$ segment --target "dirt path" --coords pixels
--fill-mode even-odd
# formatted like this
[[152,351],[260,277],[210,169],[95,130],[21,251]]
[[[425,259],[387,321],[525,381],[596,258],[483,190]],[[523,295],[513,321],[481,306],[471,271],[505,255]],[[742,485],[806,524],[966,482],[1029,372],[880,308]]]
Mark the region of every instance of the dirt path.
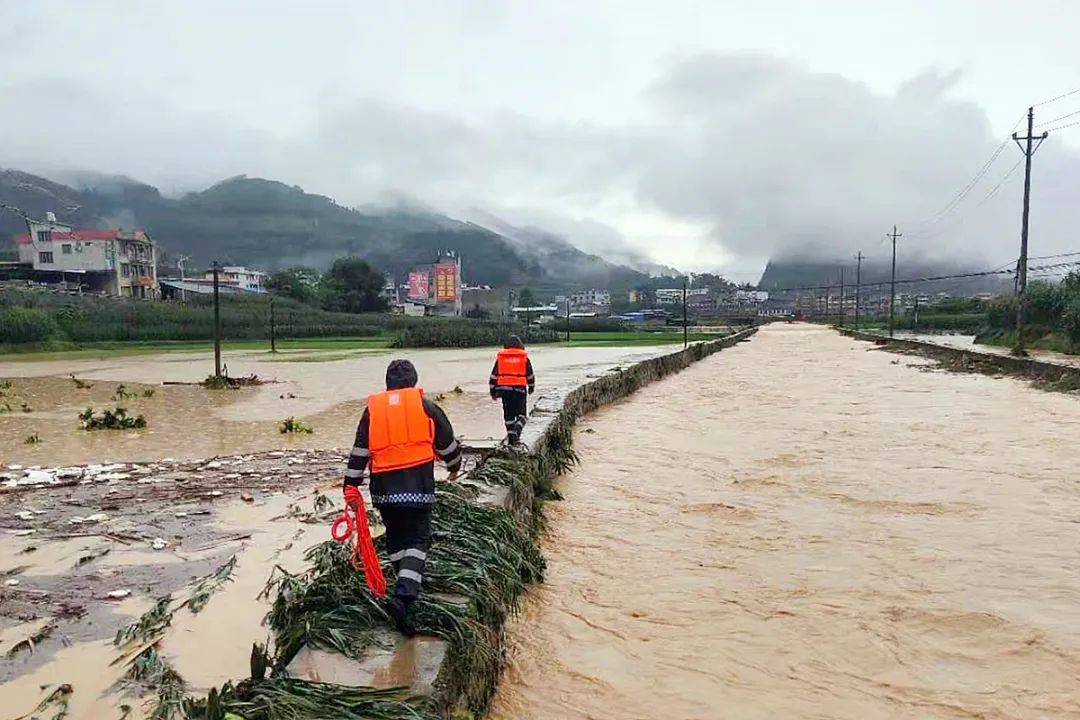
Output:
[[800,325],[772,325],[748,342],[652,386],[582,422],[576,437],[583,464],[562,484],[565,502],[549,504],[548,582],[535,592],[511,632],[514,661],[496,700],[495,718],[882,718],[1080,718],[1080,554],[1074,541],[1080,509],[1076,467],[1080,452],[1080,399],[1037,391],[1015,380],[922,371],[922,361],[877,351],[824,329]]

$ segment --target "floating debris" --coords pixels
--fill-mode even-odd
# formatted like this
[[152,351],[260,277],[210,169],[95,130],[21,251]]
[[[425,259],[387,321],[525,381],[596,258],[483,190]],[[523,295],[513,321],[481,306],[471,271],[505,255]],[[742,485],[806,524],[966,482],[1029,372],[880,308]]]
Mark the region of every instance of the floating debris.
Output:
[[5,581],[5,585],[8,587],[14,587],[20,585],[20,580],[16,579],[10,579]]
[[89,383],[78,379],[73,373],[70,376],[75,385],[76,389],[90,389],[93,387],[93,383]]
[[22,520],[27,521],[34,519],[35,514],[31,511],[21,511],[17,513],[17,517]]
[[115,401],[119,401],[136,398],[138,393],[133,392],[129,392],[124,384],[118,384],[112,398]]
[[158,551],[166,549],[169,545],[168,541],[167,541],[162,538],[158,537],[152,541],[151,546],[153,550]]
[[310,426],[306,425],[301,421],[291,416],[281,422],[279,429],[280,433],[284,434],[291,433],[310,434],[314,431]]
[[227,582],[231,581],[238,558],[234,555],[225,563],[209,575],[199,580],[194,586],[191,595],[185,603],[193,614],[199,613],[206,605],[212,595],[216,592]]
[[127,589],[122,589],[118,590],[110,591],[105,596],[110,599],[123,599],[128,597],[131,595],[131,591]]
[[100,523],[109,521],[110,517],[105,513],[97,513],[92,515],[84,517],[80,516],[76,516],[69,519],[69,524],[75,525]]
[[36,645],[49,636],[55,628],[55,624],[51,621],[48,621],[30,635],[16,643],[6,652],[6,657],[10,659],[23,650],[33,653]]
[[118,407],[114,410],[105,410],[101,416],[96,416],[92,407],[88,406],[79,416],[83,429],[89,431],[103,429],[137,429],[146,427],[146,420],[141,414],[133,417],[128,416],[126,408]]

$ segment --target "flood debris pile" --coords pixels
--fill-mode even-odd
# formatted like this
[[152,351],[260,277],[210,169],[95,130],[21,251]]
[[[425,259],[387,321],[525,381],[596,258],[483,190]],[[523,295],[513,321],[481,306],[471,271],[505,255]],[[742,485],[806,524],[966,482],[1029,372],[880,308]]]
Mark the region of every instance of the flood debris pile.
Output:
[[186,599],[177,602],[170,594],[159,598],[151,609],[144,613],[139,619],[118,631],[113,643],[121,652],[113,664],[125,667],[124,674],[112,689],[125,697],[144,705],[145,715],[152,720],[178,720],[189,717],[191,702],[187,696],[187,686],[184,680],[159,652],[159,644],[173,620],[175,613],[186,607],[192,614],[198,614],[206,605],[211,595],[223,586],[231,577],[236,565],[235,555],[211,574],[199,580],[192,586]]
[[[415,622],[420,633],[446,641],[446,656],[429,694],[409,695],[408,691],[388,692],[290,679],[289,665],[304,648],[330,651],[361,662],[373,653],[385,651],[393,626],[386,599],[375,597],[351,563],[348,545],[328,540],[309,549],[305,557],[309,568],[296,575],[278,567],[263,593],[274,600],[266,621],[275,639],[269,678],[252,677],[218,691],[214,700],[225,710],[250,720],[326,717],[324,707],[340,707],[340,718],[415,717],[445,717],[456,711],[470,717],[484,713],[503,665],[502,627],[528,583],[541,581],[545,564],[535,543],[532,525],[520,524],[506,508],[480,504],[480,492],[472,486],[439,483],[432,523],[434,542],[425,573],[425,591],[415,609]],[[193,704],[193,717],[211,717],[211,697]],[[375,542],[382,558],[389,556],[382,537]],[[392,567],[383,568],[391,585],[395,582]]]
[[220,375],[210,375],[199,384],[208,389],[220,390],[221,389],[238,389],[244,387],[260,386],[272,382],[261,378],[254,373],[250,375],[234,378],[226,374]]

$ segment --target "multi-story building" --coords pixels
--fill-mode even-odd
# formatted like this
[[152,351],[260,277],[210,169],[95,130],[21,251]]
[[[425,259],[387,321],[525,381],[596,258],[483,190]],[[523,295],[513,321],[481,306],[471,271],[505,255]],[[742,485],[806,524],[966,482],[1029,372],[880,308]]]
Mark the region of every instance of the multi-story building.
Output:
[[611,296],[609,291],[596,289],[587,290],[571,293],[568,297],[572,307],[587,306],[610,306],[611,302]]
[[158,298],[160,293],[156,270],[156,244],[146,232],[139,230],[126,232],[118,228],[106,230],[75,229],[57,222],[50,212],[45,221],[27,220],[29,233],[16,236],[20,263],[32,266],[35,275],[64,282],[75,283],[91,292],[99,292],[118,297]]
[[[667,305],[682,304],[684,291],[682,288],[666,288],[664,289],[658,289],[654,291],[656,303],[662,305]],[[689,304],[689,297],[706,296],[710,294],[709,288],[688,288],[685,291]]]
[[[250,270],[242,266],[226,266],[219,268],[219,285],[231,285],[250,292],[262,293],[266,291],[267,274],[256,270]],[[204,276],[205,280],[213,281],[213,270],[208,270]]]

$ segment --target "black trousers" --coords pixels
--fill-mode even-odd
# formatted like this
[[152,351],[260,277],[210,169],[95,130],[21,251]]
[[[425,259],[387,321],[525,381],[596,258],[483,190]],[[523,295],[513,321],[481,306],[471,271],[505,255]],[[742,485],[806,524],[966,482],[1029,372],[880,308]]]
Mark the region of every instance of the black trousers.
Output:
[[512,443],[517,442],[526,423],[527,417],[527,396],[526,392],[508,391],[501,391],[501,397],[505,425],[508,438]]
[[378,507],[386,532],[386,538],[391,561],[397,574],[397,582],[393,595],[408,604],[412,603],[420,595],[427,556],[432,543],[431,522],[432,507],[400,507],[391,505]]

